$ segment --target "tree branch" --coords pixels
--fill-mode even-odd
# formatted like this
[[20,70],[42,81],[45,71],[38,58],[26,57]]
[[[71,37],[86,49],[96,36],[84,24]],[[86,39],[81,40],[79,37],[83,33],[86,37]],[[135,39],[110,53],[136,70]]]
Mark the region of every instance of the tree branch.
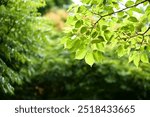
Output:
[[148,28],[143,34],[144,36],[150,29],[150,25]]
[[[94,28],[99,21],[104,17],[105,17],[118,13],[128,9],[131,8],[135,7],[147,1],[148,0],[144,0],[144,1],[138,3],[128,7],[122,9],[108,14],[104,15],[100,16],[102,15],[98,15],[101,17],[94,23],[93,28]],[[92,28],[92,30],[93,30],[93,29]],[[92,31],[91,30],[91,32],[92,32]]]
[[135,7],[147,1],[148,0],[145,0],[141,2],[133,5],[125,8],[111,13],[101,16],[102,17],[110,16],[110,15],[118,13],[128,9],[131,8]]
[[[124,33],[123,34],[129,37],[126,38],[129,39],[139,36],[142,36],[142,45],[144,41],[144,37],[149,36],[150,36],[150,35],[144,35],[150,30],[150,26],[149,26],[146,31],[142,33],[138,33],[134,35],[129,36]],[[120,38],[123,39],[125,38]]]

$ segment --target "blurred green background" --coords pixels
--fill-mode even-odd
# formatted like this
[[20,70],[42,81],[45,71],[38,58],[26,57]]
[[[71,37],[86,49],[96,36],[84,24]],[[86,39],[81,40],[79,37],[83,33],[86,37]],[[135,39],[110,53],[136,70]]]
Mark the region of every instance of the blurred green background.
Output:
[[1,0],[0,3],[0,72],[0,99],[150,99],[150,68],[149,64],[141,64],[139,68],[137,68],[132,64],[127,64],[127,59],[122,57],[118,59],[113,51],[109,51],[106,53],[108,57],[102,64],[95,64],[92,68],[83,61],[75,60],[73,55],[62,47],[64,46],[60,44],[60,40],[62,39],[65,34],[63,31],[65,26],[65,22],[67,19],[68,14],[66,11],[69,6],[72,2],[71,0],[40,0],[37,2],[33,0],[17,0],[13,1],[9,0]]

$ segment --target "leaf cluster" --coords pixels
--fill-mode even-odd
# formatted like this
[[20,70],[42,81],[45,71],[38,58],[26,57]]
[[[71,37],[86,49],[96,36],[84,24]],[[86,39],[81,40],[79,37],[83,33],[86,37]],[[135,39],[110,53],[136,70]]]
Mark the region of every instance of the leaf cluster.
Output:
[[44,5],[44,1],[42,0],[38,1],[32,0],[1,0],[0,5],[0,89],[1,89],[6,93],[13,93],[14,87],[13,89],[13,84],[22,84],[23,79],[24,80],[29,80],[29,78],[34,72],[34,65],[42,56],[42,46],[46,38],[45,32],[46,32],[48,28],[42,25],[45,24],[46,26],[46,21],[41,18],[40,17],[38,12],[37,14],[37,8],[42,7],[40,6]]
[[79,6],[77,5],[70,7],[69,11],[71,15],[68,18],[67,23],[70,27],[66,31],[67,36],[62,40],[62,42],[66,48],[75,53],[75,59],[85,59],[85,62],[91,66],[95,63],[101,63],[107,56],[107,50],[115,51],[114,56],[116,55],[120,58],[121,57],[127,57],[129,61],[134,63],[138,67],[141,62],[149,64],[150,42],[150,4],[148,0],[135,0],[137,1],[130,0],[125,2],[116,0],[100,0],[102,1],[94,0],[82,0],[83,4]]

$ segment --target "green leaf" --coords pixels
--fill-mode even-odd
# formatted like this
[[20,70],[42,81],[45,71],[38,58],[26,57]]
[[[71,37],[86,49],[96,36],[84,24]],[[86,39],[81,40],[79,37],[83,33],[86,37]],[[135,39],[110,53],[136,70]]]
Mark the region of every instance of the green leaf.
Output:
[[63,37],[60,42],[60,44],[65,44],[69,38],[67,37]]
[[142,27],[144,27],[144,25],[141,21],[138,25],[137,23],[137,27],[136,25],[135,29],[137,32],[141,32],[142,31]]
[[92,33],[92,38],[95,38],[98,34],[96,31]]
[[75,24],[75,28],[80,28],[83,24],[83,20],[78,20]]
[[6,7],[4,5],[0,5],[0,14],[4,14],[6,10]]
[[138,52],[135,51],[133,52],[129,55],[129,60],[128,61],[129,63],[133,61],[136,56],[136,53]]
[[87,31],[87,27],[83,26],[80,30],[80,34],[81,32],[82,34],[86,32]]
[[78,46],[79,48],[81,43],[79,42],[82,42],[78,39],[68,39],[65,44],[65,48],[70,49],[73,51],[74,50],[78,49]]
[[134,3],[133,1],[127,1],[125,5],[127,7],[129,7],[135,4]]
[[92,66],[93,65],[95,61],[93,55],[93,53],[92,52],[88,52],[85,57],[85,61],[88,65]]
[[82,5],[83,6],[79,6],[77,12],[78,13],[83,13],[88,9],[86,7]]
[[91,34],[89,30],[86,32],[87,37],[88,36]]
[[105,30],[104,33],[105,38],[108,42],[111,36],[112,36],[110,31],[109,30]]
[[6,90],[12,94],[14,94],[14,89],[9,82],[7,85],[6,83]]
[[149,63],[148,55],[146,53],[142,53],[141,56],[141,61],[144,63]]
[[68,39],[65,44],[64,48],[70,49],[72,46],[73,41],[72,41],[69,39]]
[[95,0],[91,0],[91,4],[96,4],[94,5],[98,4],[99,1]]
[[99,51],[104,52],[105,52],[105,48],[103,43],[97,43],[96,46]]
[[117,1],[113,2],[112,2],[114,7],[117,9],[119,9],[119,5]]
[[126,53],[126,52],[123,45],[120,45],[117,50],[117,53],[119,57],[121,57],[125,55]]
[[108,26],[106,25],[102,25],[102,30],[105,31],[106,30]]
[[99,37],[98,35],[98,39],[101,41],[99,42],[105,42],[105,41],[104,37],[100,35]]
[[91,0],[81,0],[83,4],[84,3],[89,4]]
[[148,5],[145,11],[145,14],[150,14],[149,12],[150,10],[150,5]]
[[111,6],[106,6],[105,5],[104,10],[106,10],[107,13],[113,13],[114,11],[113,12],[113,7]]
[[94,43],[100,43],[102,41],[98,39],[95,39],[91,41],[92,45]]
[[102,61],[104,58],[102,54],[102,52],[98,51],[94,51],[93,54],[94,60],[97,62],[102,62]]
[[78,50],[81,45],[81,40],[77,39],[73,42],[75,43],[72,43],[72,46],[71,51],[75,51]]
[[143,10],[139,8],[133,7],[132,10],[138,13],[143,13]]
[[80,49],[76,51],[75,59],[79,59],[80,60],[84,58],[87,52],[87,49]]
[[136,2],[136,4],[142,2],[144,0],[136,0],[135,4]]
[[69,16],[71,17],[68,17],[66,23],[70,25],[74,25],[76,20],[77,20],[77,18],[73,16]]
[[124,12],[119,12],[118,15],[119,16],[121,17],[124,16]]
[[132,17],[133,15],[133,11],[134,10],[130,9],[126,11],[127,14]]
[[145,2],[142,4],[145,6],[150,3],[150,0]]
[[139,66],[140,58],[140,54],[137,52],[136,51],[134,58],[133,57],[133,62],[137,68]]
[[138,67],[140,62],[140,55],[138,51],[134,51],[129,57],[129,62],[133,61],[133,63],[134,63],[136,67]]
[[132,16],[128,18],[129,21],[134,22],[138,22],[137,18]]

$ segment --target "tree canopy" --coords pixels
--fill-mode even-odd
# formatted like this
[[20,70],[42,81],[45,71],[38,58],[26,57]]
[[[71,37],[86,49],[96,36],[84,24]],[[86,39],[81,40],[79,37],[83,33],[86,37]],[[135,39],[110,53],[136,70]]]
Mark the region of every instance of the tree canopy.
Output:
[[43,42],[44,43],[46,39],[46,34],[45,32],[49,30],[49,28],[45,28],[46,23],[42,23],[47,21],[41,18],[39,13],[37,12],[37,8],[38,8],[44,5],[44,1],[42,0],[38,1],[38,2],[34,0],[1,0],[0,3],[0,89],[2,89],[5,93],[10,92],[8,93],[13,93],[13,88],[12,84],[21,84],[23,80],[24,79],[28,79],[34,71],[34,66],[36,62],[37,64],[39,60],[42,56],[42,49],[44,46]]
[[144,63],[149,64],[150,50],[150,1],[148,0],[104,0],[98,1],[100,0],[81,0],[83,5],[72,5],[69,10],[70,15],[67,21],[68,27],[66,30],[66,35],[60,43],[63,43],[65,48],[69,49],[70,51],[74,53],[76,59],[85,59],[85,62],[91,66],[95,63],[100,63],[109,57],[109,51],[113,52],[114,56],[123,57],[128,58],[128,63],[132,62],[138,67],[140,62]]

